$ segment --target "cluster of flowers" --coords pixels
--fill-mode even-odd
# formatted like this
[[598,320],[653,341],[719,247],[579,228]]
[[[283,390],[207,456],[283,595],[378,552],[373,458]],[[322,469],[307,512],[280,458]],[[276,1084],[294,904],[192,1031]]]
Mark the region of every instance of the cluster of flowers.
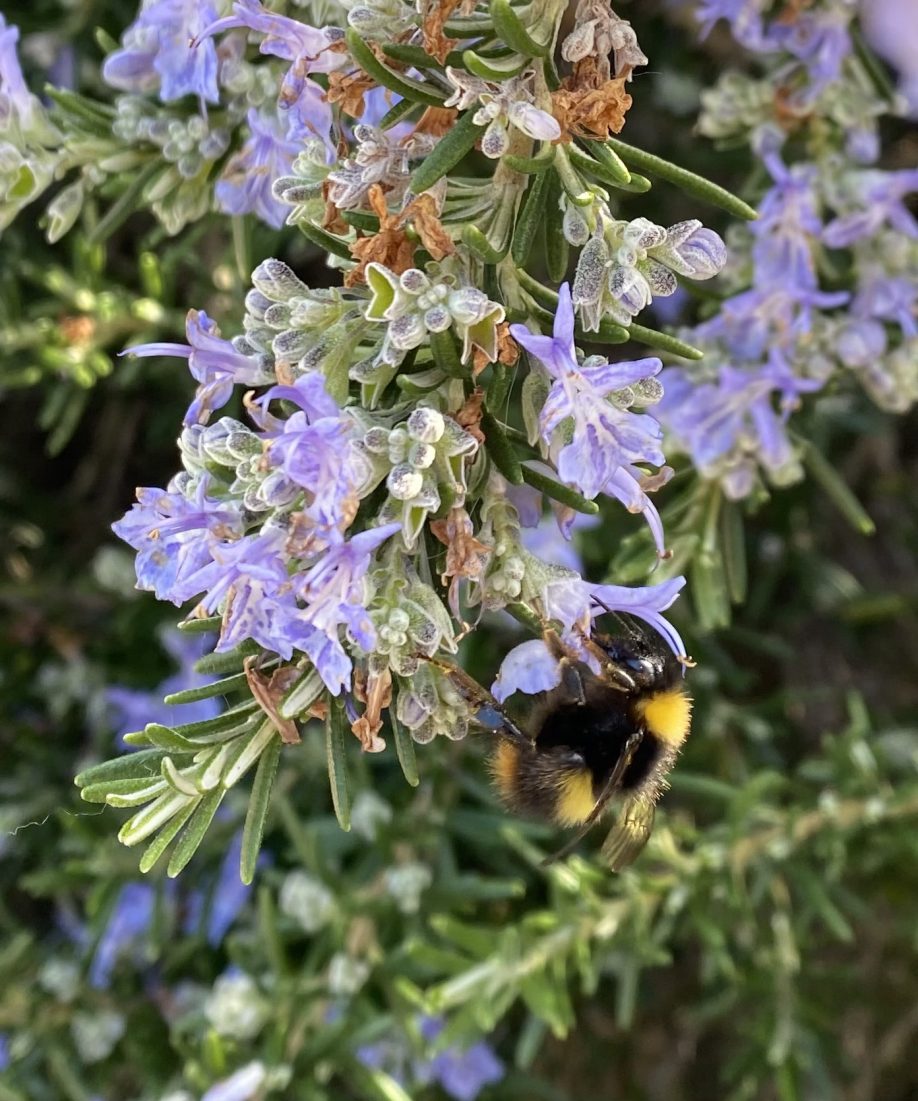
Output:
[[[882,87],[855,39],[859,6],[850,0],[827,0],[784,8],[776,15],[764,0],[703,0],[692,7],[705,35],[725,20],[737,42],[753,55],[761,73],[727,71],[702,97],[701,132],[717,140],[748,142],[770,184],[761,201],[759,221],[730,230],[731,262],[723,278],[725,296],[712,317],[684,335],[707,353],[699,370],[667,369],[662,376],[666,393],[657,411],[676,449],[688,455],[703,477],[720,483],[729,498],[744,499],[768,482],[781,486],[801,477],[801,446],[788,433],[787,420],[804,395],[840,387],[851,374],[881,408],[901,413],[918,401],[918,223],[904,202],[918,188],[918,169],[875,167],[880,152],[879,123],[884,114],[905,114],[908,103]],[[863,6],[868,17],[883,2]]]
[[[561,44],[573,74],[552,94],[541,57],[516,57],[504,79],[480,77],[465,51],[466,70],[436,62],[454,40],[488,40],[488,9],[465,10],[450,28],[451,4],[422,19],[405,4],[396,36],[390,4],[352,7],[344,28],[319,29],[264,9],[256,0],[235,0],[231,14],[208,22],[195,7],[190,53],[161,24],[175,4],[151,3],[105,67],[109,79],[209,98],[216,78],[210,50],[239,60],[248,34],[255,34],[261,52],[284,60],[276,111],[289,121],[282,138],[249,141],[239,153],[241,209],[267,212],[267,203],[282,204],[288,221],[324,244],[344,273],[344,286],[312,290],[281,260],[266,260],[253,271],[242,335],[226,340],[203,310],[188,313],[186,344],[148,344],[130,349],[137,356],[184,356],[198,385],[180,440],[183,469],[165,489],[145,488],[115,531],[136,549],[138,585],[179,606],[195,599],[203,613],[222,615],[217,652],[252,640],[270,656],[259,668],[275,707],[293,669],[308,663],[331,695],[345,693],[352,727],[366,750],[381,750],[382,712],[388,705],[417,741],[464,736],[471,715],[448,675],[428,658],[455,652],[468,615],[522,605],[537,618],[559,622],[570,645],[577,648],[599,606],[630,612],[657,627],[680,656],[683,642],[662,616],[684,583],[681,577],[643,588],[589,584],[574,570],[542,561],[524,547],[519,522],[542,491],[553,500],[562,531],[605,494],[646,518],[661,557],[666,551],[660,518],[648,494],[666,481],[661,426],[647,408],[660,401],[659,358],[615,363],[579,352],[574,333],[626,336],[629,323],[654,297],[675,292],[678,278],[710,279],[725,264],[725,248],[716,234],[692,220],[666,229],[644,219],[618,220],[608,178],[631,179],[599,140],[623,123],[630,69],[646,62],[630,27],[601,2],[580,3],[581,26]],[[567,243],[582,249],[572,287],[560,287],[550,337],[540,333],[547,313],[525,291],[523,265],[488,252],[515,235],[519,198],[542,178],[558,181],[557,212]],[[537,639],[512,651],[502,669],[496,694],[544,689],[559,680],[556,662]],[[554,42],[563,4],[543,5],[527,25],[494,3],[513,46]],[[476,140],[495,165],[492,175],[455,181],[444,173]],[[387,81],[405,93],[376,127],[365,120],[364,98]],[[525,433],[502,423],[514,365],[528,364],[521,390]],[[428,66],[414,77],[382,63],[388,47]],[[236,387],[244,388],[248,423],[217,415]],[[473,210],[496,212],[484,243],[466,233]],[[519,171],[536,159],[553,165],[547,174]],[[285,143],[298,154],[284,165],[276,152]],[[508,226],[496,225],[510,195]],[[385,46],[374,54],[363,38]]]

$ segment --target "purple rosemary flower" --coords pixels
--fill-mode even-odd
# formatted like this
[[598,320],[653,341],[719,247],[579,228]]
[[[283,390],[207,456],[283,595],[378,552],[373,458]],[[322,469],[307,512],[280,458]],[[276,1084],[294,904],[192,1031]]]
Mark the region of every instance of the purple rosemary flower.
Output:
[[[634,463],[664,464],[664,456],[659,444],[663,433],[656,419],[646,414],[636,414],[609,401],[609,396],[660,372],[661,360],[653,358],[615,364],[603,363],[593,366],[579,365],[574,345],[574,315],[569,284],[565,283],[560,289],[552,336],[535,335],[522,325],[511,325],[511,333],[518,343],[543,364],[554,381],[540,415],[542,438],[552,451],[557,451],[557,468],[560,478],[591,499],[604,491],[633,506]],[[648,499],[641,501],[640,509],[652,524],[653,508]],[[559,442],[567,436],[557,430],[566,422],[573,422],[570,442]]]
[[265,223],[278,230],[284,225],[289,209],[286,205],[274,196],[272,188],[275,180],[291,174],[294,159],[302,146],[302,141],[291,134],[288,120],[279,115],[276,109],[259,110],[252,108],[246,117],[251,136],[242,149],[231,157],[216,185],[215,194],[219,208],[224,212],[236,215],[254,213]]
[[750,227],[756,241],[753,248],[754,280],[758,288],[780,288],[786,291],[815,289],[817,282],[813,252],[815,242],[823,228],[815,190],[817,171],[813,165],[798,165],[788,170],[775,151],[765,151],[763,159],[775,182],[759,203],[759,219]]
[[187,475],[178,475],[165,490],[144,486],[137,490],[137,502],[121,520],[112,525],[112,530],[138,552],[135,562],[138,589],[154,592],[157,598],[180,605],[200,590],[188,590],[188,578],[197,574],[211,559],[211,541],[238,538],[242,533],[241,506],[240,502],[223,502],[208,496],[209,478],[203,477],[198,481],[192,500],[185,496],[178,487],[187,479]]
[[7,1032],[0,1032],[0,1072],[5,1071],[9,1066],[11,1061],[9,1047],[9,1040]]
[[862,170],[851,174],[848,182],[852,195],[854,209],[841,215],[825,226],[822,236],[824,242],[832,248],[846,248],[859,241],[874,237],[885,224],[910,238],[918,238],[918,221],[903,201],[909,193],[918,190],[918,169],[904,169],[896,171]]
[[[278,106],[291,115],[283,136],[289,139],[313,134],[321,138],[331,151],[330,133],[332,122],[331,108],[320,85],[308,79],[309,72],[332,72],[348,62],[347,53],[334,47],[336,38],[324,30],[320,30],[298,20],[266,10],[258,0],[235,0],[231,15],[213,22],[202,31],[198,40],[235,28],[245,28],[263,36],[260,48],[262,54],[278,57],[291,63],[282,81]],[[269,183],[290,172],[280,171],[273,174]],[[250,116],[249,124],[254,134],[255,129]],[[276,224],[260,214],[268,224]]]
[[786,422],[801,393],[820,389],[821,381],[797,377],[776,351],[758,369],[743,370],[727,365],[722,366],[716,382],[698,383],[681,368],[668,368],[664,373],[665,393],[659,407],[660,418],[679,445],[679,449],[689,454],[702,477],[720,479],[728,497],[742,499],[754,488],[757,467],[762,466],[777,485],[796,477],[797,460],[786,430]]
[[18,27],[6,23],[4,16],[0,12],[0,132],[10,129],[15,124],[22,132],[31,131],[36,113],[40,111],[39,101],[30,91],[25,81],[17,53],[17,45],[19,38]]
[[275,380],[267,364],[255,357],[237,352],[232,342],[220,337],[218,328],[205,312],[192,309],[188,311],[186,322],[187,344],[159,342],[133,346],[120,354],[140,357],[173,356],[188,359],[190,372],[199,384],[196,395],[185,416],[184,424],[206,423],[213,411],[222,407],[229,401],[234,385],[257,386]]
[[368,585],[366,577],[374,551],[385,541],[401,529],[401,523],[389,523],[354,536],[348,542],[330,546],[323,554],[319,562],[306,573],[293,579],[297,594],[306,606],[297,623],[301,632],[298,647],[308,654],[329,690],[336,696],[350,679],[352,664],[340,640],[340,629],[344,627],[350,640],[366,651],[372,651],[376,641],[375,631],[367,611]]
[[[435,1080],[454,1101],[474,1101],[484,1087],[500,1081],[505,1075],[504,1065],[490,1045],[483,1041],[479,1041],[467,1048],[451,1047],[435,1055],[427,1064],[415,1064],[415,1076],[421,1085]],[[421,1024],[421,1034],[428,1043],[433,1042],[443,1030],[444,1022],[439,1018],[426,1018]]]
[[110,985],[112,974],[119,958],[126,950],[136,947],[137,943],[146,933],[152,922],[156,899],[156,893],[153,887],[144,883],[128,883],[122,887],[96,949],[89,971],[90,986],[99,989],[105,989]]
[[[244,884],[240,877],[239,867],[242,842],[242,830],[236,832],[221,863],[218,877],[210,897],[206,933],[208,944],[215,949],[219,946],[245,906],[251,893],[251,885]],[[259,865],[267,862],[267,854],[263,852],[258,857]]]
[[899,0],[862,0],[859,13],[864,32],[872,47],[897,70],[900,78],[899,91],[906,101],[908,117],[918,119],[918,20],[913,9],[907,11]]
[[211,104],[219,103],[217,50],[211,41],[192,48],[191,42],[217,15],[211,3],[195,0],[153,0],[142,6],[137,18],[122,37],[122,48],[107,56],[102,69],[103,79],[113,87],[125,92],[146,93],[158,91],[161,100],[166,103],[192,94]]
[[213,718],[223,709],[217,699],[205,699],[176,707],[165,704],[162,698],[176,692],[205,685],[214,678],[195,672],[194,662],[211,650],[208,635],[189,634],[173,629],[160,632],[160,642],[179,669],[150,692],[114,685],[106,690],[106,698],[113,710],[119,740],[124,734],[143,729],[147,723],[157,723],[167,726]]
[[371,471],[357,446],[354,424],[327,394],[322,376],[315,372],[300,377],[293,386],[275,386],[260,399],[264,405],[271,400],[283,398],[299,406],[299,410],[280,423],[280,431],[272,440],[268,452],[270,461],[278,466],[292,483],[307,490],[311,498],[303,513],[326,538],[339,539],[341,531],[349,524],[358,493],[369,477]]
[[863,279],[851,307],[853,317],[878,319],[898,324],[904,337],[918,336],[918,281],[913,278],[876,274]]
[[[656,630],[678,657],[685,657],[685,647],[680,635],[662,614],[673,604],[685,583],[685,578],[680,576],[652,586],[630,588],[621,586],[588,583],[577,575],[550,581],[543,596],[543,611],[548,618],[561,620],[562,637],[569,648],[582,655],[585,662],[590,664],[591,660],[582,650],[583,632],[588,630],[591,618],[604,613],[606,609],[625,613],[643,620]],[[561,682],[561,672],[558,662],[541,639],[532,639],[511,650],[504,659],[492,688],[495,698],[501,702],[517,691],[531,694],[549,690]]]

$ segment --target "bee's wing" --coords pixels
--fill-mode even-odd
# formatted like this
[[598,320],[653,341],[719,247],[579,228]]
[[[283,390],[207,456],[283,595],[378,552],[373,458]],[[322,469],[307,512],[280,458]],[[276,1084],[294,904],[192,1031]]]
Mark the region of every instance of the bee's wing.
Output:
[[630,736],[623,749],[621,756],[598,798],[591,812],[574,835],[564,846],[542,862],[543,867],[554,863],[570,854],[601,816],[610,800],[620,786],[622,778],[635,752],[643,737],[643,732],[639,729]]
[[613,871],[619,871],[633,863],[645,846],[653,830],[656,805],[648,800],[639,797],[631,799],[624,805],[618,818],[604,841],[600,855]]

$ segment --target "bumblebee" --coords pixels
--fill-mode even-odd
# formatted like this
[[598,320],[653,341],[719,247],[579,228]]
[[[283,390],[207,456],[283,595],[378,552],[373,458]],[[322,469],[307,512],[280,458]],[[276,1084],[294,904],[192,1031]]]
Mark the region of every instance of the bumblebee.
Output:
[[550,863],[567,855],[604,813],[613,796],[621,799],[620,811],[603,844],[601,857],[615,871],[634,862],[652,833],[656,802],[668,785],[666,779],[690,730],[692,702],[684,687],[684,667],[657,633],[622,620],[625,633],[615,637],[595,632],[583,645],[599,667],[599,674],[565,648],[554,631],[545,631],[544,639],[561,666],[561,684],[545,695],[533,714],[528,733],[517,727],[494,698],[458,669],[452,669],[452,678],[472,705],[476,721],[498,737],[490,768],[499,794],[507,809],[578,830],[569,842],[545,862]]

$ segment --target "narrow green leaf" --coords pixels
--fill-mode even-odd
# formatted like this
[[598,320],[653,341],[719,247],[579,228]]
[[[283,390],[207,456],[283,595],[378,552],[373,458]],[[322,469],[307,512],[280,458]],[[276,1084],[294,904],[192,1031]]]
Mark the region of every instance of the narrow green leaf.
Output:
[[722,208],[739,217],[752,221],[758,217],[757,211],[741,199],[720,186],[670,162],[613,138],[609,138],[606,143],[611,150],[619,155],[626,164],[673,183],[688,194]]
[[473,120],[475,112],[467,111],[461,115],[450,131],[442,137],[432,151],[411,175],[411,189],[413,193],[419,194],[429,189],[465,157],[483,133],[485,128],[476,124]]
[[152,745],[174,752],[193,752],[198,748],[186,738],[179,734],[172,728],[156,723],[148,723],[143,733]]
[[251,884],[254,878],[268,812],[270,805],[270,798],[278,767],[282,744],[279,737],[272,740],[262,754],[256,772],[243,830],[240,861],[240,875],[244,884]]
[[528,63],[528,58],[512,53],[505,58],[485,58],[471,49],[465,49],[462,54],[462,63],[469,72],[483,80],[497,82],[519,75]]
[[389,711],[389,718],[394,738],[397,757],[404,776],[410,786],[417,787],[420,781],[417,766],[414,741],[408,729],[396,718],[394,702]]
[[103,242],[133,213],[137,210],[144,190],[156,175],[163,170],[162,162],[157,157],[138,171],[130,174],[130,181],[122,194],[93,228],[88,235],[89,242],[95,244]]
[[165,789],[166,785],[157,771],[156,775],[144,775],[140,777],[106,781],[88,785],[81,789],[81,797],[84,801],[94,803],[108,803],[111,796],[114,801],[109,805],[124,806],[141,805],[160,795]]
[[389,89],[407,99],[440,108],[447,97],[447,92],[439,90],[434,84],[420,82],[395,72],[379,61],[369,46],[352,27],[346,31],[346,41],[352,56],[359,66],[380,85]]
[[333,806],[341,829],[345,831],[350,831],[350,795],[346,759],[346,742],[348,731],[348,725],[342,699],[330,696],[326,732],[326,755]]
[[593,202],[595,197],[583,180],[573,165],[567,149],[562,146],[557,146],[554,164],[554,168],[562,188],[572,202],[579,206],[590,206]]
[[680,357],[695,360],[703,359],[704,354],[701,350],[677,338],[650,328],[632,322],[627,331],[631,338],[636,341],[663,350]]
[[346,242],[307,221],[301,221],[296,223],[301,232],[314,244],[326,252],[347,260],[354,260]]
[[449,376],[455,378],[467,378],[469,373],[461,361],[460,354],[451,330],[428,334],[429,344],[436,366]]
[[367,233],[374,234],[378,232],[380,227],[379,219],[376,215],[363,211],[357,211],[341,210],[340,214],[343,220],[348,224]]
[[847,485],[827,459],[811,443],[805,442],[803,450],[803,462],[808,472],[821,487],[826,495],[855,529],[863,535],[873,535],[876,529],[873,521]]
[[599,507],[596,502],[587,499],[569,487],[524,463],[522,467],[523,478],[526,483],[537,489],[549,497],[572,508],[576,511],[590,515],[596,515],[599,511]]
[[222,622],[222,616],[194,617],[194,616],[178,623],[177,628],[184,633],[197,633],[216,632],[220,629]]
[[529,187],[522,207],[517,217],[513,233],[511,248],[511,255],[514,262],[518,267],[524,267],[532,250],[540,221],[544,218],[545,206],[549,191],[549,177],[544,173],[535,176]]
[[245,658],[261,652],[257,643],[248,640],[230,651],[206,655],[194,662],[194,671],[203,674],[233,672],[241,670]]
[[345,1073],[356,1095],[370,1101],[412,1101],[411,1097],[396,1080],[382,1070],[368,1067],[358,1063],[352,1063]]
[[523,174],[542,174],[553,165],[555,157],[555,147],[547,142],[537,155],[530,157],[518,156],[514,154],[505,154],[501,161],[513,170]]
[[480,15],[464,18],[457,18],[447,21],[443,28],[443,32],[446,37],[462,40],[468,40],[480,37],[492,37],[494,33],[494,25],[488,17]]
[[646,177],[635,172],[631,171],[629,183],[619,183],[615,185],[619,190],[631,193],[642,194],[649,192],[652,188],[652,182]]
[[540,43],[533,39],[525,26],[507,0],[491,0],[490,13],[494,28],[501,39],[512,49],[526,58],[543,58],[549,54],[549,44]]
[[628,175],[624,176],[610,169],[604,164],[575,146],[571,146],[568,153],[572,165],[580,171],[587,172],[601,182],[615,187],[630,184],[632,178],[623,164],[622,166]]
[[522,485],[524,478],[523,471],[520,461],[500,424],[488,411],[482,411],[481,427],[485,437],[485,446],[488,453],[500,473],[513,485]]
[[446,63],[451,66],[462,65],[462,52],[454,51],[447,57],[445,64],[440,63],[436,58],[429,54],[420,46],[401,43],[384,43],[382,45],[382,51],[387,57],[415,68],[432,68],[442,71]]
[[172,818],[169,822],[157,835],[144,852],[139,863],[139,869],[144,875],[152,869],[181,830],[194,812],[198,804],[190,801],[187,806]]
[[562,216],[560,201],[562,187],[555,167],[549,174],[550,186],[545,209],[544,228],[545,265],[548,278],[554,283],[560,283],[566,278],[569,261],[569,245],[563,233]]
[[747,565],[743,517],[740,504],[725,499],[721,507],[720,523],[720,541],[730,599],[735,604],[742,604],[745,600],[747,589]]
[[74,783],[81,788],[124,779],[134,779],[138,777],[152,778],[159,775],[160,764],[166,752],[159,749],[151,749],[117,757],[91,766],[81,771],[75,778]]
[[208,684],[193,688],[183,690],[167,695],[164,699],[164,703],[170,706],[185,704],[229,694],[247,688],[247,679],[245,673],[242,673],[216,680]]
[[225,794],[224,788],[217,788],[201,799],[195,808],[172,853],[167,868],[167,875],[171,878],[178,876],[192,857],[201,843]]
[[379,128],[385,131],[396,125],[397,123],[410,117],[414,112],[419,110],[419,105],[409,100],[401,99],[392,107],[385,114],[380,121]]
[[493,364],[491,381],[487,391],[487,401],[489,407],[499,413],[503,411],[513,383],[514,373],[507,365],[498,362]]
[[494,245],[482,231],[472,224],[465,224],[462,231],[462,240],[480,259],[489,264],[497,264],[503,260],[509,250],[509,234],[506,244]]
[[599,141],[585,141],[586,152],[594,162],[598,162],[609,175],[617,186],[628,185],[631,181],[631,174],[628,168],[615,151],[606,144]]
[[174,732],[185,738],[194,740],[208,734],[236,728],[248,722],[257,708],[255,700],[250,697],[242,702],[212,718],[181,724],[173,728]]

